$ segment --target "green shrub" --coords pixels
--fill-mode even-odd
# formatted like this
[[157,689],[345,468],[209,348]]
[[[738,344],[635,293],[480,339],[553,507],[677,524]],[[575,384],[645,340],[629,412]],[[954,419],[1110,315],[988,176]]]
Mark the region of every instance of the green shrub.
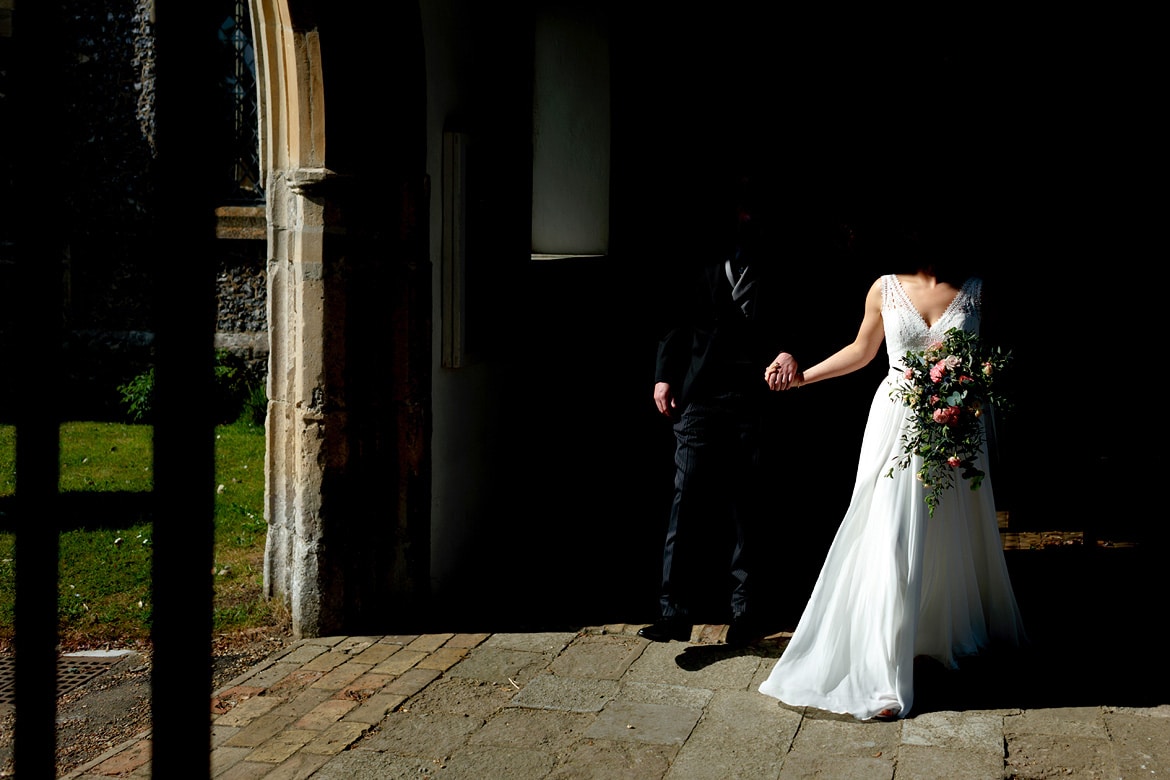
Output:
[[[241,356],[228,350],[220,349],[215,352],[213,395],[211,405],[215,424],[220,425],[230,424],[240,420],[256,425],[262,425],[265,419],[267,399],[263,378],[255,376]],[[117,387],[129,421],[149,424],[154,422],[155,386],[155,368],[151,367]]]
[[252,382],[249,392],[243,403],[243,410],[238,421],[244,423],[256,426],[264,426],[266,419],[268,398],[265,380],[261,379]]
[[129,419],[134,422],[145,423],[153,423],[153,411],[155,395],[155,370],[153,366],[123,384],[117,387]]
[[237,354],[222,349],[215,351],[213,412],[216,424],[228,424],[236,421],[242,414],[245,400],[250,392],[250,379],[245,361]]

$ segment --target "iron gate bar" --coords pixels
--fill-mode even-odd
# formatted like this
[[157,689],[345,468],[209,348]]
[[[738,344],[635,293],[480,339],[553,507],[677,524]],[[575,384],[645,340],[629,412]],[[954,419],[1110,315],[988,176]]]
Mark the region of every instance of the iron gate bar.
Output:
[[62,280],[68,231],[60,223],[66,213],[62,183],[70,180],[63,174],[64,74],[63,11],[55,1],[24,4],[13,10],[12,112],[13,154],[14,211],[13,220],[16,290],[15,365],[10,367],[7,381],[25,381],[27,390],[17,411],[14,516],[9,519],[15,529],[15,679],[16,720],[12,762],[16,775],[27,780],[55,777],[56,697],[44,693],[56,689],[58,517],[59,431],[57,396],[61,384]]
[[160,2],[156,5],[158,182],[161,203],[158,254],[154,284],[156,299],[156,421],[154,429],[155,518],[152,584],[154,602],[152,704],[152,775],[210,777],[211,724],[206,712],[212,684],[211,648],[214,533],[214,421],[210,405],[201,401],[213,395],[215,296],[215,190],[213,177],[206,175],[225,154],[225,137],[216,131],[217,80],[213,76],[219,11],[213,3]]

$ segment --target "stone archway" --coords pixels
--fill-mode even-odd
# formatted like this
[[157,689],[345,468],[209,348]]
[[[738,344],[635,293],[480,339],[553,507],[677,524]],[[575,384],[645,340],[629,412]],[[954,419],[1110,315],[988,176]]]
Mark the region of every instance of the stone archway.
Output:
[[[261,111],[261,154],[267,190],[269,357],[265,512],[268,526],[264,579],[267,596],[282,600],[291,611],[294,636],[314,636],[377,624],[377,615],[410,615],[417,611],[426,592],[429,490],[430,271],[426,251],[421,35],[417,8],[408,3],[348,16],[320,2],[290,4],[284,0],[255,0],[252,9]],[[399,100],[393,127],[370,127],[378,121],[357,108],[369,98],[358,88],[376,75],[390,84]]]

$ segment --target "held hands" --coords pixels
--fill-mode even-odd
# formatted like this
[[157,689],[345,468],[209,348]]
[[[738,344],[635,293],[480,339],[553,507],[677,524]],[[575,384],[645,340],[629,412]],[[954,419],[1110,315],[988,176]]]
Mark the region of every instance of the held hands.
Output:
[[764,379],[769,388],[774,391],[781,391],[800,386],[803,380],[803,375],[799,370],[795,358],[789,353],[781,352],[765,370]]

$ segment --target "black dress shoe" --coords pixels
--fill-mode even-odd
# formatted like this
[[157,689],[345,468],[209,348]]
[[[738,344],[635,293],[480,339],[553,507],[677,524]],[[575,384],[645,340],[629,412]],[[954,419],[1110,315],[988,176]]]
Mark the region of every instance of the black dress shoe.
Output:
[[637,632],[638,636],[654,642],[663,642],[671,640],[685,641],[689,640],[692,632],[692,624],[678,618],[662,618],[642,628]]
[[747,616],[735,616],[730,623],[725,636],[725,644],[731,647],[743,647],[762,637],[766,633],[756,621]]

